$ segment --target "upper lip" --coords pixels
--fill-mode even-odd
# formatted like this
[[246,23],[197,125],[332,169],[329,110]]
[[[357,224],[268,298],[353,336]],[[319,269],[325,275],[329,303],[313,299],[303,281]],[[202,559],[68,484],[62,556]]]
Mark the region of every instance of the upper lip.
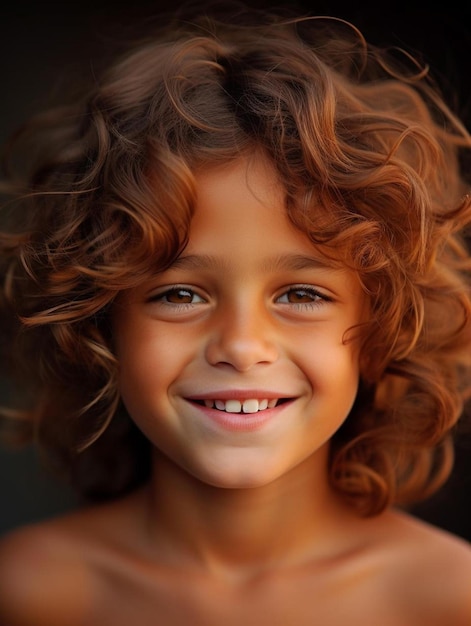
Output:
[[210,391],[202,393],[193,394],[186,396],[188,400],[193,400],[193,401],[210,399],[213,400],[235,400],[258,399],[271,399],[290,398],[294,395],[281,392],[276,392],[259,389],[233,389],[229,390]]

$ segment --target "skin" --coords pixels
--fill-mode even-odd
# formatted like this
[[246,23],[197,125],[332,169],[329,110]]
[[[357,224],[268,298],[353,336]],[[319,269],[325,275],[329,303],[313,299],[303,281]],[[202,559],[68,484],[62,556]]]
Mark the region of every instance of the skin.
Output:
[[[358,518],[330,488],[327,473],[328,441],[347,417],[355,397],[360,373],[357,343],[348,339],[347,330],[366,319],[368,306],[356,276],[326,262],[305,236],[292,226],[285,215],[282,192],[270,165],[257,157],[197,175],[198,201],[187,248],[174,266],[120,297],[113,315],[116,350],[121,366],[121,392],[129,413],[154,445],[152,481],[134,494],[110,504],[85,509],[11,534],[0,545],[0,618],[10,626],[69,626],[184,624],[215,626],[294,624],[412,626],[459,626],[471,623],[471,550],[465,542],[393,510],[369,519]],[[253,413],[230,414],[204,404],[204,400],[250,400],[283,399],[277,406]]]

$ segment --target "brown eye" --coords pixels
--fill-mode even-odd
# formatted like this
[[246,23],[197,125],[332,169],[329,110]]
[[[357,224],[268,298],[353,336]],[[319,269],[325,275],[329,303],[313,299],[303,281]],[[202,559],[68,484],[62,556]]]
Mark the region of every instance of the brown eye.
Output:
[[304,304],[311,303],[324,299],[317,291],[313,289],[301,288],[293,288],[288,290],[281,296],[278,299],[279,302],[291,304]]
[[173,289],[166,292],[162,296],[168,303],[177,304],[181,304],[192,303],[194,295],[190,290],[184,289]]
[[279,296],[276,300],[277,303],[288,305],[303,307],[311,307],[321,305],[326,302],[330,302],[332,298],[330,298],[313,287],[295,286],[288,289]]
[[153,295],[150,299],[150,301],[160,303],[171,306],[200,304],[206,301],[194,291],[191,289],[184,287],[173,287],[163,292]]
[[318,299],[319,297],[318,295],[309,291],[305,289],[294,289],[288,291],[286,295],[287,297],[287,301],[294,304],[301,303],[310,303]]

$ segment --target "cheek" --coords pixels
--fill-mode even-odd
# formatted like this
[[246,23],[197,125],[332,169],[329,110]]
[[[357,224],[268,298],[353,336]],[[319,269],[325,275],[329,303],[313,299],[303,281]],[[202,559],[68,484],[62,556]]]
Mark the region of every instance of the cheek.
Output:
[[120,388],[122,397],[131,414],[134,409],[148,405],[154,405],[167,395],[168,388],[176,380],[192,357],[192,343],[183,332],[170,332],[168,328],[162,328],[160,324],[153,322],[148,324],[141,320],[123,321],[116,328],[116,352],[120,368]]
[[334,405],[343,405],[349,408],[356,395],[360,377],[359,358],[357,347],[352,344],[342,344],[338,342],[332,342],[320,336],[316,341],[305,343],[303,354],[304,370],[311,384],[314,395],[327,396]]

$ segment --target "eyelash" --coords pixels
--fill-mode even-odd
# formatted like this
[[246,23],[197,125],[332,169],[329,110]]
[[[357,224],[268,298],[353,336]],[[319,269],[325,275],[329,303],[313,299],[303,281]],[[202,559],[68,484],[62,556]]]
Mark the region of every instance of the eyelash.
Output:
[[[312,309],[321,306],[327,302],[332,302],[331,298],[309,285],[294,285],[284,290],[282,294],[276,297],[275,302],[285,305],[290,305],[298,309]],[[185,286],[175,285],[160,293],[153,295],[149,298],[149,302],[153,302],[170,307],[176,311],[186,310],[206,301],[203,297],[198,294],[195,290]],[[199,300],[196,302],[170,302],[165,300],[172,294],[178,294],[178,292],[182,292],[192,299],[196,296]],[[295,293],[306,295],[311,299],[307,302],[280,302],[282,297],[289,297],[290,294],[297,294]]]
[[329,297],[313,287],[308,285],[295,285],[285,290],[277,299],[278,303],[283,296],[289,296],[289,294],[301,293],[307,295],[311,300],[307,302],[291,302],[281,303],[293,306],[299,309],[307,308],[310,309],[320,307],[327,302],[331,302],[333,299]]
[[176,285],[167,289],[163,292],[153,295],[149,298],[149,302],[155,302],[164,306],[172,307],[176,310],[184,310],[192,307],[196,304],[199,304],[199,302],[177,302],[173,303],[165,300],[170,294],[178,294],[178,292],[184,292],[192,298],[196,296],[203,302],[205,302],[204,298],[198,295],[193,289],[183,286]]

